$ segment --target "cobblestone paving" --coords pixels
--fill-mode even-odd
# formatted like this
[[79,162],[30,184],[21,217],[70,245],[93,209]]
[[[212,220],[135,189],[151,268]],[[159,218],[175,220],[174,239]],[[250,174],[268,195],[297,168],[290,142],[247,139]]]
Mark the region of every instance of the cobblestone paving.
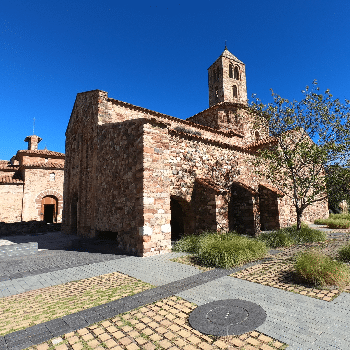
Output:
[[[27,349],[36,350],[56,349],[60,350],[101,349],[125,349],[129,350],[144,349],[194,350],[198,349],[231,349],[260,350],[285,349],[287,345],[257,331],[249,332],[239,336],[216,337],[203,334],[192,328],[188,322],[189,313],[198,306],[177,296],[172,296],[94,324],[74,332],[68,333]],[[154,287],[127,275],[118,272],[114,273],[67,283],[56,286],[28,292],[0,299],[0,308],[6,312],[0,318],[0,324],[6,327],[2,335],[14,331],[13,324],[23,328],[84,309],[86,309]],[[334,286],[329,286],[321,290],[313,287],[304,285],[295,279],[291,270],[294,255],[298,252],[312,248],[317,248],[326,254],[336,258],[336,251],[350,241],[350,234],[330,240],[325,243],[312,243],[289,248],[281,248],[282,252],[275,256],[270,256],[272,260],[252,267],[232,276],[290,291],[326,301],[330,301],[337,297],[339,290]],[[202,271],[210,270],[214,267],[206,267],[196,258],[192,256],[185,256],[171,260],[198,267]],[[6,319],[12,319],[16,322],[7,323]],[[350,292],[350,287],[345,290]]]
[[100,350],[107,349],[120,350],[124,349],[131,350],[143,349],[148,350],[158,349],[179,350],[190,350],[229,349],[262,350],[285,349],[286,345],[263,334],[255,331],[238,336],[215,337],[205,335],[193,329],[188,322],[188,316],[197,306],[178,297],[172,296],[115,317],[67,334],[36,346],[26,349],[37,350],[46,350],[50,349],[65,350],[96,349]]

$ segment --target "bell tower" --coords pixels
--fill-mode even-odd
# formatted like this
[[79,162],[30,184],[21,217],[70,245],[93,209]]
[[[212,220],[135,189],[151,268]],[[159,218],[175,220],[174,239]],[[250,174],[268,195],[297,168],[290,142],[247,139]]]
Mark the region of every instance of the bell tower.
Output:
[[245,71],[245,64],[231,53],[230,53],[225,44],[225,49],[219,57],[208,69],[209,100],[209,107],[222,102],[241,103],[245,104],[247,101],[246,78]]

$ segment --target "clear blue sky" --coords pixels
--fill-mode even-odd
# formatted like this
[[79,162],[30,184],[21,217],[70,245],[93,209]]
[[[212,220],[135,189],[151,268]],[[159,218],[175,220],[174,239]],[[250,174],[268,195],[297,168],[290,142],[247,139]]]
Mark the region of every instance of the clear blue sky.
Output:
[[201,1],[77,1],[73,0],[49,1],[22,1],[12,0],[2,2],[0,10],[0,111],[1,119],[0,142],[0,159],[10,159],[18,149],[26,149],[25,137],[33,133],[33,118],[37,119],[34,133],[43,138],[38,149],[47,148],[54,151],[65,152],[65,132],[77,93],[95,89],[107,91],[110,97],[183,119],[191,116],[208,107],[207,69],[223,51],[226,39],[228,49],[246,65],[248,97],[255,93],[266,103],[271,101],[270,87],[282,97],[299,100],[302,96],[300,91],[317,79],[321,90],[330,89],[331,93],[342,100],[350,98],[350,0],[307,0]]

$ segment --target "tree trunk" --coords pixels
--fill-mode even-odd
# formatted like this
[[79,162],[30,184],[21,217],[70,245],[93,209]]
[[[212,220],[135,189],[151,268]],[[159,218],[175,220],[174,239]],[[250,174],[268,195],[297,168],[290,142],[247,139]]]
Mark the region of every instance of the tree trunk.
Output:
[[302,212],[297,211],[297,230],[300,230],[301,228],[301,224]]

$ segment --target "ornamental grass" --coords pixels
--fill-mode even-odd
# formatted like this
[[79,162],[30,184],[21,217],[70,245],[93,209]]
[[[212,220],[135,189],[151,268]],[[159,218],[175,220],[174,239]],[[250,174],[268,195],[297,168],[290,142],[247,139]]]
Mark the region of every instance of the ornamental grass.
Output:
[[211,232],[205,232],[200,235],[189,235],[182,238],[177,242],[175,244],[173,251],[181,251],[194,254],[207,266],[212,266],[222,268],[228,268],[265,257],[269,253],[265,243],[254,238],[242,236],[234,232],[223,233]]
[[310,228],[307,224],[301,222],[301,229],[297,231],[297,225],[295,224],[290,227],[285,228],[268,233],[263,233],[257,238],[264,242],[269,248],[287,247],[298,244],[317,242],[325,241],[327,236],[326,233],[320,231],[315,229]]
[[338,252],[338,259],[345,262],[350,262],[350,244],[347,245],[341,248]]
[[295,271],[298,277],[309,283],[318,287],[331,286],[338,286],[340,290],[344,290],[344,288],[350,284],[350,270],[348,266],[341,262],[333,259],[316,250],[310,250],[299,254],[298,253],[294,267]]
[[318,219],[314,221],[314,224],[323,225],[327,225],[328,228],[339,229],[348,229],[350,226],[350,214],[331,214],[330,213],[329,218],[323,219]]

